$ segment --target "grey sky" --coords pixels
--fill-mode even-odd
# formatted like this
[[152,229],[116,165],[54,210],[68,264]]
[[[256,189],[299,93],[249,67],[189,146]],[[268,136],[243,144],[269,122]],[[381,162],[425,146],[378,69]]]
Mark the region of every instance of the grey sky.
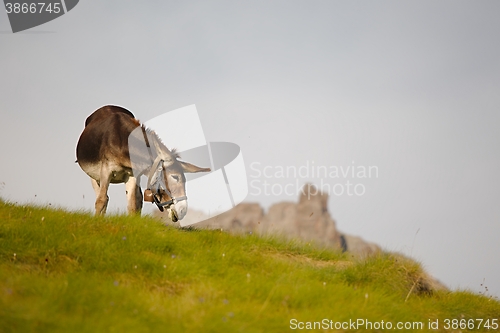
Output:
[[[500,132],[500,39],[499,3],[495,1],[468,2],[464,1],[240,1],[160,2],[116,1],[96,2],[82,0],[71,12],[53,21],[22,33],[11,34],[6,13],[0,10],[0,143],[0,182],[6,182],[0,195],[12,201],[46,203],[74,209],[92,209],[94,196],[89,180],[75,163],[75,146],[87,116],[103,104],[118,104],[131,110],[143,122],[167,111],[195,103],[208,141],[232,141],[241,147],[250,180],[284,186],[297,180],[289,178],[258,178],[249,165],[299,167],[313,161],[316,166],[378,166],[378,178],[351,180],[364,185],[367,192],[363,196],[330,195],[329,208],[341,231],[359,235],[388,249],[409,254],[421,261],[430,272],[451,287],[480,291],[483,278],[490,291],[500,296],[500,268],[498,264],[500,221]],[[298,200],[296,195],[255,195],[251,187],[247,201],[258,201],[266,208],[274,202]],[[126,211],[122,185],[112,187],[110,208]],[[322,182],[333,184],[347,180],[326,178]],[[321,181],[299,177],[299,184]]]

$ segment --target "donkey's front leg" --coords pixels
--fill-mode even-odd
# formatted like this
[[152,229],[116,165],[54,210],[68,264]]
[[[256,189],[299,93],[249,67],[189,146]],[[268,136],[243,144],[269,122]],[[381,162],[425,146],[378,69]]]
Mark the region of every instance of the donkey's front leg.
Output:
[[125,182],[127,201],[127,206],[129,214],[141,214],[142,206],[143,202],[143,198],[140,186],[137,183],[137,179],[134,177],[129,177],[126,183]]

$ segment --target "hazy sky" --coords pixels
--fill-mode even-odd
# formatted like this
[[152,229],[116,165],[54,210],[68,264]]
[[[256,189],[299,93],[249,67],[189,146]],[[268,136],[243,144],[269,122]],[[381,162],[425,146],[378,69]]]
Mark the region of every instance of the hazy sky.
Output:
[[[0,159],[0,196],[13,201],[55,205],[72,209],[93,209],[94,196],[89,179],[75,162],[75,147],[86,117],[103,104],[123,105],[144,121],[171,110],[195,103],[208,141],[231,141],[241,146],[250,184],[247,202],[259,202],[266,208],[280,200],[297,201],[297,195],[278,194],[279,188],[296,189],[306,182],[336,186],[337,192],[348,181],[364,191],[363,195],[330,194],[329,209],[340,230],[380,244],[383,248],[414,256],[432,274],[451,287],[483,291],[482,280],[492,293],[500,296],[500,267],[498,262],[500,225],[500,38],[499,1],[205,1],[166,1],[158,2],[82,0],[71,12],[53,21],[25,32],[11,34],[6,13],[0,10]],[[267,175],[283,168],[310,168],[314,167],[377,167],[377,177],[287,177],[259,175],[266,168]],[[123,184],[111,188],[111,210],[126,210]],[[275,192],[265,195],[263,181],[274,187]]]

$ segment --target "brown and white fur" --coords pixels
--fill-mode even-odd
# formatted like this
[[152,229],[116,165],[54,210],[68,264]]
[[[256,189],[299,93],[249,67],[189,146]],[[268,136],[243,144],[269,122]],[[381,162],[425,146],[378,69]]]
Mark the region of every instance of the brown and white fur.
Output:
[[[150,153],[146,150],[134,151],[134,161],[140,161],[139,174],[137,165],[132,166],[129,144],[129,137],[131,133],[144,132],[142,131],[133,131],[141,125],[131,112],[121,107],[108,105],[100,108],[90,115],[86,120],[84,130],[79,139],[76,150],[77,161],[82,169],[91,179],[92,185],[96,194],[95,211],[96,215],[105,215],[109,199],[107,194],[109,183],[125,183],[129,214],[141,213],[143,198],[139,182],[140,176],[148,174],[153,163]],[[177,197],[185,196],[185,172],[209,172],[210,168],[201,168],[186,162],[180,161],[179,156],[174,150],[170,151],[153,131],[145,129],[148,139],[152,143],[153,159],[160,156],[163,161],[163,181],[169,191],[160,190],[155,194],[159,201],[165,202]],[[167,208],[171,219],[175,222],[182,219],[187,212],[187,200],[175,202]]]

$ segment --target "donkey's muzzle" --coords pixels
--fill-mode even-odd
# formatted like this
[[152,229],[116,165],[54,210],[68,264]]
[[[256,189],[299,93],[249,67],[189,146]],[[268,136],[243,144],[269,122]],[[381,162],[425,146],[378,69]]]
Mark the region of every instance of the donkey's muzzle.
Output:
[[171,209],[170,218],[173,221],[171,222],[176,222],[180,219],[178,219],[178,215],[176,211],[174,210],[176,209]]

